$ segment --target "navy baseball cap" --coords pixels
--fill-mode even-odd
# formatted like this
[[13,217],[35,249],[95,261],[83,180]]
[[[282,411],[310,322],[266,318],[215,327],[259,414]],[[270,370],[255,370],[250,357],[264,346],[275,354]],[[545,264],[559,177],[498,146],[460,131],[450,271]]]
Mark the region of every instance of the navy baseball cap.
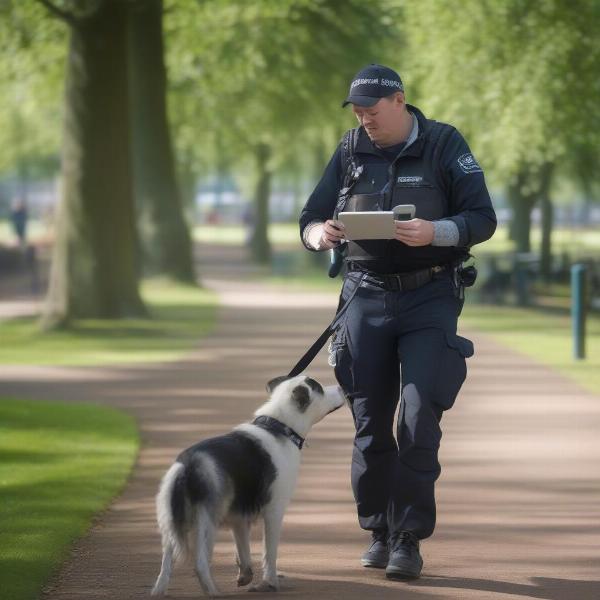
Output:
[[350,103],[365,107],[371,107],[382,98],[399,91],[404,91],[404,87],[400,77],[395,71],[385,66],[375,64],[371,64],[361,70],[355,75],[351,84],[348,96],[342,105],[344,107]]

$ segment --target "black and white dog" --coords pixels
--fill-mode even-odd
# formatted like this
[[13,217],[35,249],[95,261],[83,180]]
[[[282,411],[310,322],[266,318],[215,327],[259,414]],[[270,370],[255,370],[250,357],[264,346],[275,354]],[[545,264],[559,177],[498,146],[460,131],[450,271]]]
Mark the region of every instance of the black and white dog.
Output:
[[277,552],[284,513],[293,493],[300,463],[300,450],[310,427],[346,402],[341,389],[334,385],[325,389],[315,380],[301,375],[293,378],[279,377],[268,383],[267,389],[271,395],[268,401],[256,410],[254,421],[239,425],[230,433],[205,440],[183,451],[164,476],[156,500],[158,525],[162,535],[163,558],[160,572],[151,595],[163,595],[167,589],[174,560],[188,556],[193,558],[200,585],[207,595],[215,596],[220,593],[211,575],[210,567],[216,531],[220,524],[230,525],[237,549],[238,586],[248,585],[253,578],[249,540],[250,525],[260,515],[264,521],[263,579],[259,584],[250,587],[248,591],[277,591],[279,586],[276,566]]

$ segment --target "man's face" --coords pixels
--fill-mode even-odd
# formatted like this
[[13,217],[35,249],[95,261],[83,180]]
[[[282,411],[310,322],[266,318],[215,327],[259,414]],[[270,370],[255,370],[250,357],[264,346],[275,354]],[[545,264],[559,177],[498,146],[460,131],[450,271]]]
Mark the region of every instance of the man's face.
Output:
[[402,111],[404,107],[404,98],[402,93],[397,93],[388,98],[382,98],[374,105],[370,107],[363,107],[353,104],[352,109],[359,122],[364,128],[372,142],[382,146],[389,145],[396,136],[401,119]]

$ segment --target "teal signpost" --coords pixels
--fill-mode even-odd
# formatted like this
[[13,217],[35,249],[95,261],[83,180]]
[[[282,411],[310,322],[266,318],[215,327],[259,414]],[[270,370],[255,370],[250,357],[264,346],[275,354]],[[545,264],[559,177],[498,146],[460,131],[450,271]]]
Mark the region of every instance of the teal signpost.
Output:
[[575,359],[585,359],[585,332],[586,310],[586,266],[583,264],[576,264],[571,266],[571,306],[573,341],[573,354]]

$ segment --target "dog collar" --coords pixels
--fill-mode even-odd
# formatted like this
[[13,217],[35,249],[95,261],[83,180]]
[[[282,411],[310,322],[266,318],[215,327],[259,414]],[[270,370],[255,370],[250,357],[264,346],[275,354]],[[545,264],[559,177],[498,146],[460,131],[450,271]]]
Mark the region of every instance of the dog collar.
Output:
[[300,450],[302,449],[305,439],[303,438],[292,429],[280,421],[272,417],[262,415],[255,418],[252,423],[270,432],[282,434],[292,441]]

